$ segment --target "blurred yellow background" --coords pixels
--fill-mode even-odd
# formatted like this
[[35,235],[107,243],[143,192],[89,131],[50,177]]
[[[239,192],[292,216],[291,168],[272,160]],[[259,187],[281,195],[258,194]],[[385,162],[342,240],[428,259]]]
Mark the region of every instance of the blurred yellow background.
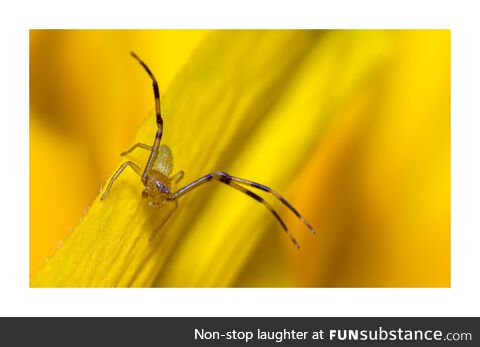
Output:
[[[273,120],[252,135],[251,141],[265,150],[292,134],[297,123],[320,118],[321,127],[305,133],[310,139],[297,154],[293,148],[304,143],[295,139],[282,145],[284,155],[271,160],[268,166],[280,176],[276,187],[305,215],[319,232],[313,240],[291,213],[282,213],[302,247],[300,251],[292,250],[276,224],[247,252],[235,254],[241,259],[230,273],[221,272],[226,280],[204,283],[225,286],[432,287],[450,287],[450,32],[445,30],[348,31],[296,32],[306,56],[283,68],[285,92],[252,117],[253,124],[262,117]],[[242,33],[187,30],[132,31],[114,30],[53,31],[31,30],[30,35],[30,277],[34,276],[46,259],[54,253],[71,229],[75,227],[120,162],[119,154],[130,145],[139,127],[153,108],[151,82],[130,57],[129,51],[135,51],[150,66],[158,80],[162,96],[168,93],[178,76],[196,68],[195,52],[215,39],[234,50],[236,41],[228,36]],[[247,165],[253,167],[248,179],[257,172],[262,178],[262,153],[250,148],[245,160],[240,156],[229,165],[233,175]],[[255,67],[248,50],[237,49],[240,57],[231,81],[233,86],[239,76],[253,74]],[[251,50],[264,49],[267,56],[271,37],[250,31]],[[168,275],[168,265],[164,276],[151,283],[163,286],[189,286],[186,281]],[[188,254],[194,254],[191,248],[179,249],[170,264],[189,264]],[[197,207],[210,224],[219,206]],[[298,161],[297,169],[282,176],[282,160]],[[221,65],[223,51],[213,52],[211,66]],[[164,112],[165,130],[173,133],[186,130],[169,127],[172,122]],[[268,78],[269,71],[263,70],[253,75],[260,81]],[[260,210],[259,218],[272,218],[253,203],[247,208]],[[233,97],[233,103],[241,110],[246,101]],[[255,98],[257,85],[255,79],[249,85]],[[235,148],[221,149],[225,159]],[[184,150],[196,153],[201,149],[191,146]],[[195,84],[200,99],[204,91]],[[177,160],[186,166],[185,155]],[[202,256],[200,244],[195,254]],[[188,172],[192,168],[176,166]],[[287,117],[288,123],[276,122]],[[285,44],[285,52],[292,48]]]

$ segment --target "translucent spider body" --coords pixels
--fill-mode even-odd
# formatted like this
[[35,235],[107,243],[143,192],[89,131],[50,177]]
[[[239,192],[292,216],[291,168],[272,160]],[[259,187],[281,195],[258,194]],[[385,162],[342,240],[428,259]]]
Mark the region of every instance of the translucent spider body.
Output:
[[212,180],[216,180],[229,186],[245,194],[263,204],[273,215],[281,225],[295,246],[299,248],[298,243],[288,230],[288,228],[278,214],[268,202],[255,193],[243,186],[249,186],[262,191],[272,194],[293,212],[307,227],[315,235],[315,230],[307,220],[285,199],[278,193],[267,186],[244,179],[232,176],[223,172],[213,172],[194,181],[177,190],[173,191],[173,185],[179,182],[183,177],[184,173],[181,171],[171,176],[173,169],[173,157],[171,151],[168,146],[160,144],[163,132],[163,120],[161,115],[160,102],[160,95],[157,82],[153,74],[147,66],[137,55],[132,52],[131,54],[143,67],[149,75],[152,80],[155,100],[156,120],[158,127],[153,145],[151,146],[142,143],[138,143],[134,145],[129,149],[121,154],[123,156],[138,148],[144,149],[150,151],[149,158],[143,172],[139,166],[131,161],[124,162],[112,177],[100,200],[104,200],[114,182],[127,166],[131,167],[140,177],[145,188],[142,192],[142,197],[148,200],[149,206],[158,207],[169,201],[177,203],[177,199],[194,189]]

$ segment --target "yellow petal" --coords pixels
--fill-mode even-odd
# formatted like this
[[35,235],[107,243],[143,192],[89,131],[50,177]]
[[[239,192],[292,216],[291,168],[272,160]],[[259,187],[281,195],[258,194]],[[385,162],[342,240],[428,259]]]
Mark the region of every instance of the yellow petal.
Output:
[[[93,175],[88,169],[89,159],[88,155],[81,146],[70,138],[54,132],[39,121],[37,116],[32,115],[30,123],[30,247],[37,251],[30,253],[30,263],[31,275],[35,274],[38,269],[44,263],[46,255],[53,254],[70,228],[78,224],[80,216],[84,215],[84,208],[91,202],[91,198],[98,192],[95,188]],[[83,181],[82,185],[72,183],[72,178],[79,174]],[[61,208],[68,203],[69,209]],[[45,156],[41,153],[49,153]]]
[[30,120],[31,176],[30,273],[34,275],[47,256],[51,256],[70,228],[76,226],[104,182],[118,164],[119,152],[130,143],[140,124],[152,107],[151,85],[145,81],[145,76],[132,66],[132,60],[128,52],[133,49],[149,57],[155,66],[159,84],[163,91],[168,87],[191,53],[207,33],[202,30],[164,30],[142,31],[108,30],[30,30]]
[[[172,148],[177,170],[185,170],[184,184],[213,171],[224,171],[271,186],[293,202],[320,232],[315,239],[291,213],[265,194],[286,221],[303,248],[297,251],[265,208],[253,200],[219,183],[209,183],[180,199],[178,210],[169,217],[172,207],[150,208],[140,197],[142,185],[137,175],[127,170],[114,185],[105,202],[95,201],[84,220],[32,281],[32,286],[216,286],[372,285],[445,285],[449,272],[449,173],[449,90],[448,67],[449,37],[447,31],[223,31],[211,33],[162,97],[165,131],[163,142]],[[151,143],[155,132],[154,118],[150,117],[142,124],[133,142]],[[151,109],[153,102],[150,80],[139,66],[131,62],[132,69],[142,76]],[[138,149],[130,158],[143,166],[148,153]],[[429,63],[436,57],[438,64]],[[440,97],[443,102],[432,102]]]
[[[268,113],[292,78],[299,64],[320,36],[317,32],[275,32],[248,31],[244,32],[217,32],[212,34],[168,91],[162,97],[162,110],[165,116],[165,131],[164,142],[172,148],[178,168],[186,171],[185,183],[209,172],[227,167],[248,140],[268,118]],[[210,198],[222,189],[214,185],[184,197],[177,212],[165,223],[167,209],[152,209],[140,199],[141,183],[135,174],[127,171],[116,183],[105,202],[96,200],[87,215],[56,254],[46,264],[32,281],[32,286],[142,286],[163,285],[164,264],[175,262],[175,256],[182,251],[176,249],[183,237],[200,234],[206,238],[190,254],[190,259],[196,263],[198,251],[206,258],[214,256],[219,246],[214,240],[240,232],[232,229],[223,230],[224,220],[228,220],[242,208],[246,214],[253,208],[257,210],[263,208],[254,204],[243,207],[246,198],[240,195],[237,206],[217,205],[207,229],[196,222],[211,202]],[[224,285],[229,276],[220,277],[215,283],[208,283],[201,276],[210,269],[192,267],[165,285]],[[151,143],[156,129],[153,118],[148,118],[133,141]],[[131,157],[140,162],[145,162],[145,156],[138,152]],[[262,223],[271,226],[269,217],[263,210]],[[145,84],[151,84],[143,71],[137,71],[145,76]],[[237,192],[223,192],[239,196]],[[153,241],[148,240],[155,231]],[[239,244],[241,250],[249,249]]]
[[[450,287],[450,32],[446,30],[407,30],[388,32],[389,53],[373,65],[368,75],[349,98],[338,107],[330,124],[292,188],[297,193],[292,200],[311,220],[318,230],[318,242],[311,242],[307,235],[300,234],[301,226],[293,225],[303,247],[302,252],[290,253],[285,276],[298,286],[358,287]],[[277,276],[271,276],[267,269],[275,268],[268,259],[275,246],[269,238],[259,246],[264,252],[255,252],[236,285],[242,286],[282,284]],[[364,46],[367,51],[376,44],[373,40]],[[287,221],[291,223],[293,219],[287,215]]]

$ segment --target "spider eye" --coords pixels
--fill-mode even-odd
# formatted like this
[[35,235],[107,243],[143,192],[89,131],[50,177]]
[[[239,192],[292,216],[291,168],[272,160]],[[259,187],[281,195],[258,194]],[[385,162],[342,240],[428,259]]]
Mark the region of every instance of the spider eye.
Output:
[[142,193],[142,198],[148,198],[149,195],[147,191],[145,190],[143,190]]
[[170,189],[165,186],[158,181],[156,182],[156,186],[160,192],[166,194],[170,194]]

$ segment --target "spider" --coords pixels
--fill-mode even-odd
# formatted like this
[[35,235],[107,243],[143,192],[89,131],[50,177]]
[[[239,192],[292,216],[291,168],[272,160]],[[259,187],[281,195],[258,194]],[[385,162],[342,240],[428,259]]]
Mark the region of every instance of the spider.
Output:
[[157,81],[150,69],[135,53],[131,52],[131,54],[143,67],[150,77],[153,83],[153,87],[155,103],[157,130],[153,146],[141,143],[137,143],[121,154],[122,157],[138,148],[144,149],[150,151],[149,158],[143,171],[137,164],[131,161],[125,161],[115,173],[112,177],[106,189],[101,197],[102,202],[110,190],[112,185],[118,177],[127,167],[131,167],[135,173],[139,175],[145,188],[142,192],[142,198],[147,199],[150,206],[155,207],[159,207],[163,205],[167,202],[175,202],[175,208],[178,203],[177,199],[198,187],[210,181],[218,181],[227,185],[247,195],[262,204],[270,211],[280,224],[296,248],[299,248],[299,244],[290,232],[284,222],[270,204],[260,196],[243,186],[249,186],[259,190],[273,194],[278,199],[292,211],[306,226],[315,235],[315,230],[311,225],[290,203],[274,190],[264,185],[252,181],[237,177],[232,176],[224,172],[213,172],[199,178],[179,189],[174,192],[172,188],[172,182],[177,183],[183,178],[185,172],[181,171],[171,176],[173,168],[173,159],[171,151],[168,146],[160,144],[163,132],[163,120],[161,115],[160,100],[160,95]]

